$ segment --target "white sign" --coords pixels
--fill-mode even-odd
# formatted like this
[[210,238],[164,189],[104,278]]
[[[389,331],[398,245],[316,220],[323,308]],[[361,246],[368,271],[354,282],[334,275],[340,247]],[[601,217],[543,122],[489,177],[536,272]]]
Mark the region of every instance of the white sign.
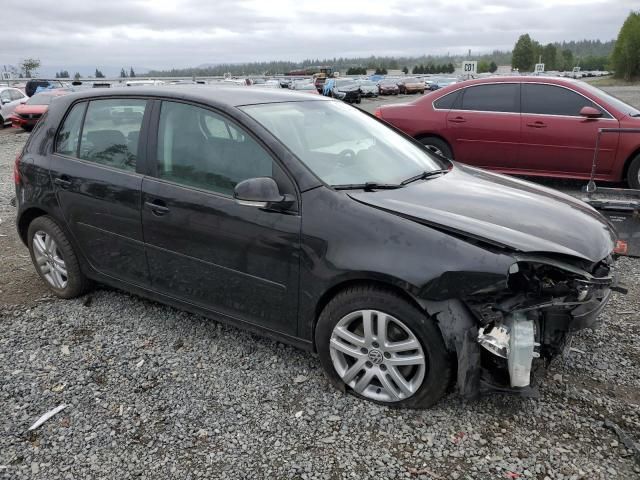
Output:
[[465,75],[475,75],[477,71],[477,61],[463,61],[462,66],[462,73]]
[[9,80],[13,79],[13,77],[12,73],[8,72],[4,71],[6,72],[0,72],[2,75],[2,79],[5,80]]
[[573,68],[572,72],[575,73],[579,73],[581,71],[581,67],[576,66],[576,67]]
[[545,64],[543,63],[539,63],[535,65],[534,72],[538,74],[539,73],[544,73],[545,69]]

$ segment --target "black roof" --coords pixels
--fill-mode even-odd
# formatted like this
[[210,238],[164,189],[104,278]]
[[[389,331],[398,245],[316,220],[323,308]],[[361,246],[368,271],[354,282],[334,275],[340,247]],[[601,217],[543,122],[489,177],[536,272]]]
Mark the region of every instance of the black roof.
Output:
[[299,93],[286,89],[273,89],[253,86],[201,85],[162,85],[157,86],[123,87],[119,88],[83,90],[64,97],[70,101],[83,98],[117,97],[128,96],[138,96],[183,99],[208,104],[230,107],[255,104],[303,101],[320,101],[329,99],[319,96],[312,96],[307,93]]

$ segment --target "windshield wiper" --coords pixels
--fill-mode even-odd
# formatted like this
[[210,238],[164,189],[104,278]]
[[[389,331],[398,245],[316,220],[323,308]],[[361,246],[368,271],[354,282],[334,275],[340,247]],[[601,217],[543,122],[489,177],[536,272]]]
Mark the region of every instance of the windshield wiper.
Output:
[[332,185],[333,188],[337,190],[351,190],[362,189],[366,191],[401,188],[404,185],[398,184],[388,184],[373,182],[365,182],[367,183],[355,184]]
[[450,170],[444,169],[437,169],[439,170],[426,171],[414,176],[407,179],[401,182],[401,185],[406,185],[415,181],[422,180],[441,174],[446,174]]

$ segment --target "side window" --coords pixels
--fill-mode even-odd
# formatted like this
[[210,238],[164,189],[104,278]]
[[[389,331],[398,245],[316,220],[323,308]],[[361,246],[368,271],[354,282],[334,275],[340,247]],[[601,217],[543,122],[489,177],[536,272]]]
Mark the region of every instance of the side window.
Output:
[[610,116],[595,104],[588,99],[577,93],[565,88],[551,85],[537,84],[530,84],[524,83],[522,86],[522,113],[569,116],[579,116],[579,112],[583,107],[588,106],[595,108],[603,112],[606,117],[610,118]]
[[440,98],[434,102],[434,107],[437,109],[444,109],[449,110],[453,108],[459,95],[461,90],[456,91],[448,94]]
[[5,89],[5,90],[0,91],[0,101],[2,101],[4,103],[12,101],[10,93],[10,90]]
[[236,184],[248,178],[274,175],[274,165],[271,156],[247,134],[225,118],[209,110],[192,105],[174,102],[162,102],[158,135],[158,176],[171,181],[220,193],[231,195]]
[[514,83],[499,83],[474,86],[469,87],[464,90],[461,109],[466,110],[493,112],[506,112],[519,113],[519,85]]
[[11,99],[14,101],[23,99],[25,96],[18,90],[10,90]]
[[71,109],[66,117],[62,126],[56,138],[55,151],[60,154],[72,156],[77,156],[78,143],[80,136],[81,125],[86,106],[86,102],[82,102],[74,105]]
[[82,131],[82,136],[79,150],[81,159],[130,171],[135,171],[138,151],[140,132],[147,103],[146,100],[122,98],[124,99],[117,99],[93,100],[89,102]]

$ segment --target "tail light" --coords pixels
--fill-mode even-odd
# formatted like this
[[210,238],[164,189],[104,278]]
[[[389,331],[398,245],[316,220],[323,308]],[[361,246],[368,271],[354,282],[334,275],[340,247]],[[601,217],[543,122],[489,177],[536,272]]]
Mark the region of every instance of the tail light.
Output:
[[374,116],[376,116],[378,118],[382,119],[382,112],[380,107],[377,107],[374,112]]
[[21,160],[22,156],[22,152],[21,152],[16,156],[14,164],[14,181],[16,185],[21,185],[22,181],[19,169],[19,164]]
[[626,255],[628,251],[628,243],[625,241],[621,240],[617,240],[617,241],[616,245],[614,249],[614,253],[622,255]]

